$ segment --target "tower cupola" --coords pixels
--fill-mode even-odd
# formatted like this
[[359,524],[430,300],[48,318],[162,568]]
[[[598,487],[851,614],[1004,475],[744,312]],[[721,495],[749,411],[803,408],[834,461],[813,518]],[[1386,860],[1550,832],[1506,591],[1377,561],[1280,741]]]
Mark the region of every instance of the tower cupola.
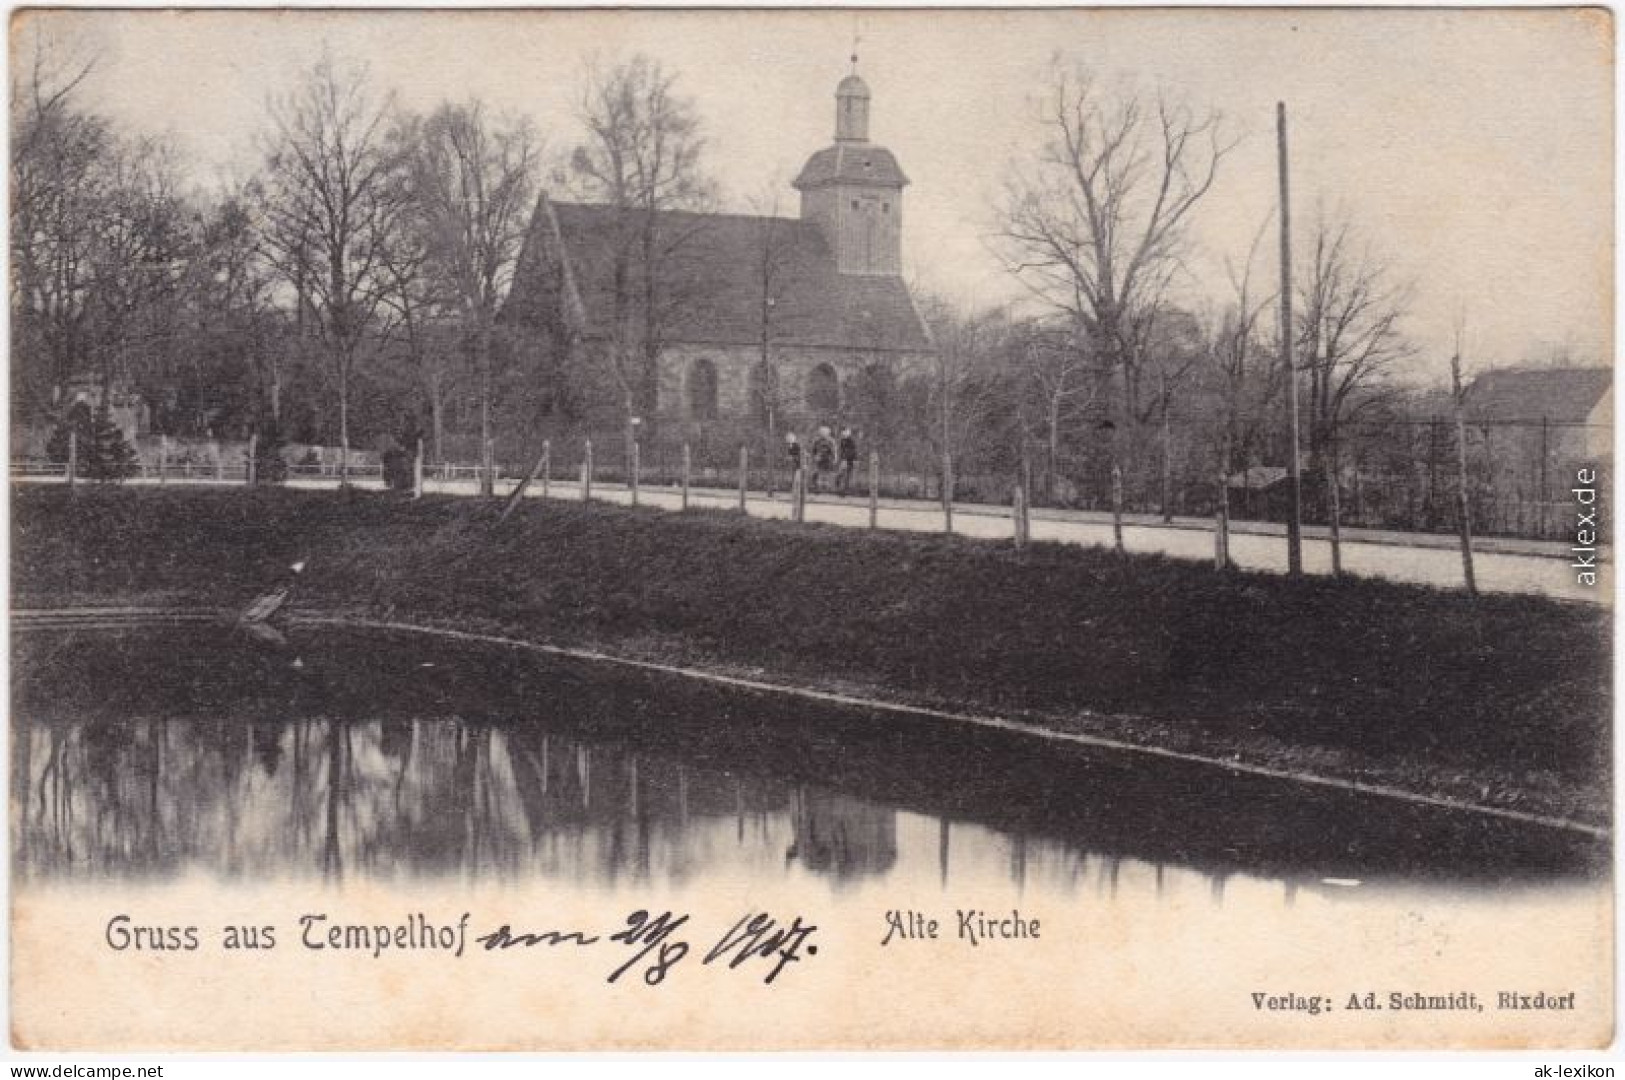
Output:
[[866,142],[868,138],[868,121],[870,93],[866,84],[855,71],[840,82],[836,93],[837,103],[836,142]]

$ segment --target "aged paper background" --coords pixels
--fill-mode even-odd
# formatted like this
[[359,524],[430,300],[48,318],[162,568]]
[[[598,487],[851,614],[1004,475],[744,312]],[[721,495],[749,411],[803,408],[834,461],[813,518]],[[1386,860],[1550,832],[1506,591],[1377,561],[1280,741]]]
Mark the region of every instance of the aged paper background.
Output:
[[[1205,876],[1170,872],[1156,901],[1142,899],[1154,871],[1144,864],[1120,867],[1122,899],[1113,898],[1104,861],[1082,866],[1075,882],[1036,881],[1020,892],[995,867],[960,877],[945,891],[926,859],[881,884],[841,890],[795,877],[773,890],[738,888],[725,878],[687,887],[658,883],[588,890],[555,883],[505,887],[253,886],[200,883],[90,891],[75,887],[29,889],[14,906],[13,1027],[19,1047],[44,1049],[509,1049],[648,1048],[680,1049],[1221,1047],[1290,1049],[1600,1047],[1613,1037],[1612,907],[1606,886],[1479,898],[1413,892],[1369,900],[1336,887],[1300,892],[1289,906],[1279,884],[1231,879],[1220,899]],[[350,923],[398,923],[414,912],[446,924],[472,911],[476,926],[549,929],[616,928],[627,913],[649,904],[693,913],[695,953],[654,988],[628,975],[611,987],[603,980],[620,960],[604,950],[395,955],[312,953],[297,946],[298,916],[320,912]],[[742,915],[757,910],[817,923],[819,952],[765,986],[755,968],[700,967],[699,955]],[[913,905],[950,923],[955,907],[974,905],[1001,913],[1013,907],[1041,921],[1042,942],[904,942],[881,948],[886,910]],[[1341,1008],[1349,994],[1477,992],[1487,1002],[1502,988],[1577,994],[1575,1012],[1348,1012]],[[179,955],[112,954],[102,943],[106,921],[121,912],[145,923],[203,927],[204,948]],[[234,923],[278,925],[279,946],[268,954],[231,955],[218,947],[218,928]],[[1332,995],[1339,1009],[1319,1015],[1255,1010],[1252,993]]]
[[[11,896],[11,1035],[19,1049],[663,1049],[1239,1047],[1263,1049],[1598,1047],[1613,1040],[1614,955],[1611,881],[1442,888],[1228,875],[1036,848],[1022,853],[1019,876],[1002,841],[956,825],[963,855],[950,875],[939,866],[936,822],[899,813],[896,868],[880,878],[834,879],[787,866],[775,880],[729,868],[794,841],[783,820],[752,824],[773,832],[693,877],[656,857],[641,881],[529,877],[499,882],[188,876],[180,881],[17,880]],[[1549,215],[1551,246],[1578,275],[1534,283],[1583,345],[1611,355],[1612,267],[1612,224],[1612,20],[1605,12],[930,12],[864,13],[864,64],[876,86],[875,126],[915,178],[909,222],[919,250],[938,227],[946,256],[969,261],[978,228],[945,225],[967,214],[921,177],[952,175],[956,156],[973,203],[996,177],[1003,145],[965,146],[940,118],[1006,108],[1011,96],[992,91],[1025,77],[1011,57],[1076,40],[1112,65],[1164,49],[1184,59],[1197,86],[1218,86],[1279,57],[1288,90],[1258,84],[1248,155],[1266,163],[1276,97],[1335,123],[1303,122],[1301,191],[1316,189],[1316,152],[1337,160],[1340,184],[1382,207],[1384,194],[1422,187],[1388,226],[1414,245],[1415,266],[1451,263],[1489,340],[1517,321],[1492,223],[1454,228],[1497,203],[1497,194],[1463,187],[1485,145],[1524,141],[1521,170],[1501,177],[1508,191],[1541,191],[1529,212]],[[820,50],[818,96],[785,139],[809,152],[828,139],[829,90],[844,69],[853,20],[837,13],[78,13],[129,62],[106,104],[133,123],[214,115],[222,126],[182,128],[182,139],[222,164],[238,160],[266,71],[309,60],[316,43],[374,49],[389,78],[419,76],[407,97],[455,96],[468,69],[505,105],[564,102],[570,69],[535,66],[527,42],[568,43],[559,55],[630,52],[664,42],[699,89],[739,175],[770,174],[773,148],[752,141],[784,98],[769,85],[800,48]],[[345,924],[395,923],[421,912],[438,924],[472,913],[471,929],[611,931],[637,908],[691,913],[693,952],[659,986],[605,981],[612,955],[602,949],[371,955],[312,951],[299,946],[298,916],[322,912]],[[1452,125],[1455,103],[1499,79],[1500,50],[1527,49],[1552,63],[1552,85],[1519,87],[1520,96],[1558,95],[1570,127],[1554,134],[1534,108],[1490,134]],[[701,966],[704,948],[742,915],[755,911],[817,924],[817,952],[764,986],[759,967]],[[1574,1011],[1352,1012],[1340,1006],[1350,994],[1471,992],[1490,1002],[1501,991],[1575,993]],[[203,947],[187,954],[112,952],[103,941],[108,920],[123,913],[142,925],[198,926]],[[138,59],[153,36],[181,43],[203,61],[224,54],[251,93],[197,82]],[[1365,170],[1347,144],[1382,140],[1392,114],[1441,108],[1428,140],[1400,148],[1413,173],[1395,174],[1393,153],[1373,154]],[[1042,939],[970,945],[951,936],[956,908],[1041,919]],[[1273,196],[1267,188],[1215,200],[1213,237],[1247,237]],[[1448,39],[1483,85],[1415,79],[1417,60]],[[889,911],[921,911],[943,923],[945,940],[881,943]],[[276,925],[277,949],[234,953],[219,946],[226,925]],[[1338,114],[1335,104],[1351,79],[1399,88],[1366,113]],[[1340,1007],[1319,1015],[1258,1008],[1255,993],[1327,996]],[[1460,295],[1429,296],[1420,313],[1421,333],[1442,341]],[[935,279],[964,296],[994,286],[970,271]],[[736,841],[730,818],[704,843],[724,852]],[[732,69],[702,66],[729,52],[735,36],[745,53]],[[965,66],[958,51],[981,48],[992,63]],[[1537,280],[1544,252],[1518,252]],[[767,27],[782,51],[758,51]],[[1286,48],[1300,30],[1315,46]],[[945,35],[915,38],[931,22]]]

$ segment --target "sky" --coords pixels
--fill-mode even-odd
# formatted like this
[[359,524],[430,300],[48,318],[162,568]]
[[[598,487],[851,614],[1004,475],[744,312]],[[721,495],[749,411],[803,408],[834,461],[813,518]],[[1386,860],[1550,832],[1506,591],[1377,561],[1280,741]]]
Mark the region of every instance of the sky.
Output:
[[[1295,261],[1303,268],[1316,216],[1342,217],[1415,293],[1404,329],[1421,347],[1412,378],[1432,382],[1444,375],[1458,317],[1464,322],[1470,369],[1543,358],[1562,345],[1581,363],[1612,358],[1613,122],[1612,22],[1601,10],[1230,10],[659,11],[149,11],[37,13],[13,18],[14,51],[40,32],[98,57],[84,100],[135,132],[172,136],[199,185],[252,172],[269,97],[290,87],[322,52],[367,63],[373,80],[412,109],[476,96],[497,109],[530,117],[552,151],[562,156],[580,139],[575,103],[587,65],[648,53],[678,75],[680,90],[694,99],[708,137],[706,164],[722,186],[726,209],[797,211],[790,181],[810,154],[833,140],[835,89],[857,41],[860,71],[872,90],[871,139],[893,150],[911,182],[904,195],[904,272],[916,285],[969,305],[1004,305],[1022,294],[990,243],[1003,179],[1040,145],[1033,107],[1055,58],[1088,66],[1110,87],[1163,91],[1220,114],[1239,141],[1195,215],[1181,300],[1197,310],[1223,301],[1229,276],[1277,205],[1275,103],[1289,108]],[[1273,232],[1261,247],[1255,273],[1273,289],[1278,273]]]

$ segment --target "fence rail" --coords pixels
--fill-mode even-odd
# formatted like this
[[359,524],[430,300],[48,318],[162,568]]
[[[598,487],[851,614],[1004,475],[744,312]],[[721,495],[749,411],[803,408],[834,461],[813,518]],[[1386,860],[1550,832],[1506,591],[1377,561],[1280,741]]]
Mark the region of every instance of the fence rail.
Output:
[[[1283,517],[1281,486],[1219,486],[1217,473],[1198,479],[1155,460],[1129,462],[1130,468],[1110,467],[1117,480],[1099,493],[1069,478],[1086,470],[1047,463],[1031,467],[1024,487],[1018,469],[993,469],[955,460],[949,473],[950,497],[944,498],[943,459],[922,462],[918,454],[899,453],[893,460],[871,449],[855,465],[846,494],[935,505],[950,519],[956,504],[1051,509],[1115,512],[1136,516],[1278,523]],[[1325,491],[1306,490],[1305,523],[1329,525],[1328,507],[1337,505],[1341,527],[1450,535],[1459,525],[1458,477],[1441,447],[1452,434],[1431,423],[1412,427],[1426,430],[1431,451],[1408,471],[1396,473],[1356,456],[1342,468],[1334,502]],[[780,446],[722,445],[720,440],[689,444],[660,441],[646,444],[599,437],[590,461],[590,482],[654,489],[791,495],[795,473]],[[1496,453],[1513,449],[1504,435],[1498,443],[1482,428],[1469,430],[1468,507],[1475,533],[1481,536],[1562,541],[1572,529],[1573,505],[1568,496],[1570,461],[1541,458],[1522,476],[1497,468]],[[144,481],[243,484],[256,480],[245,454],[209,460],[140,459],[130,462],[128,478]],[[581,483],[588,439],[549,440],[547,451],[531,462],[493,461],[493,484],[515,481],[534,473],[537,486]],[[435,484],[477,484],[487,467],[475,462],[420,463],[423,480]],[[30,456],[11,461],[14,480],[68,481],[69,464]],[[337,461],[288,464],[285,479],[333,481],[342,478]],[[381,463],[351,461],[341,473],[355,482],[391,482],[389,470]],[[804,480],[808,494],[836,493],[838,471],[807,471]]]
[[[1110,512],[1035,511],[1032,478],[1002,478],[1007,498],[986,501],[962,500],[955,482],[953,499],[883,496],[884,477],[908,479],[907,474],[883,473],[876,452],[856,464],[843,498],[833,497],[833,478],[825,470],[816,489],[806,472],[761,467],[745,449],[730,470],[715,464],[685,468],[653,478],[615,464],[596,464],[585,443],[579,450],[549,446],[523,477],[515,469],[493,468],[492,494],[511,497],[510,510],[526,476],[530,496],[637,504],[640,488],[647,505],[673,510],[725,508],[753,516],[808,521],[809,504],[817,503],[810,520],[841,525],[957,533],[986,539],[1005,538],[1021,550],[1034,539],[1031,522],[1042,521],[1042,540],[1111,545],[1121,554],[1131,550],[1213,559],[1218,569],[1235,566],[1279,571],[1281,527],[1222,510],[1211,516],[1182,515],[1175,520],[1115,500]],[[1365,550],[1351,571],[1341,568],[1336,530],[1317,529],[1317,542],[1331,544],[1331,570],[1448,586],[1460,584],[1462,571],[1473,574],[1470,553],[1455,570],[1436,558],[1454,545],[1422,533],[1384,529],[1343,536]],[[1572,571],[1544,565],[1571,557],[1567,545],[1485,537],[1474,543],[1501,561],[1491,568],[1491,591],[1536,592],[1595,603],[1601,594],[1577,587]],[[477,495],[483,466],[453,462],[425,468],[421,460],[409,462],[405,484],[398,466],[359,464],[345,471],[351,481],[375,488],[384,484],[440,494]],[[127,481],[144,484],[244,485],[256,479],[244,464],[174,463],[165,469],[133,467]],[[39,483],[88,482],[75,477],[70,464],[22,457],[11,462],[13,480]],[[337,486],[341,472],[335,464],[290,466],[286,479],[297,484]],[[1370,556],[1371,544],[1433,550],[1420,561]],[[1574,505],[1564,503],[1559,514],[1573,527]],[[1611,541],[1598,536],[1595,547],[1604,549]],[[1197,538],[1204,531],[1213,533],[1211,542]],[[625,482],[636,474],[637,487]]]

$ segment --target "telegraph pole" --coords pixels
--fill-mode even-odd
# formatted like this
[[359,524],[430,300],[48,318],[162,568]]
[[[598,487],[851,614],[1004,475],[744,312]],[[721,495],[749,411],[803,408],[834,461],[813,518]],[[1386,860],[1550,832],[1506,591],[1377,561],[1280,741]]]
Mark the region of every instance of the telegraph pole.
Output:
[[1280,202],[1281,308],[1281,353],[1287,379],[1287,394],[1289,407],[1290,451],[1288,458],[1288,471],[1290,479],[1290,507],[1287,525],[1289,576],[1302,575],[1302,491],[1299,455],[1299,408],[1296,371],[1293,356],[1292,288],[1286,107],[1283,101],[1277,106]]

